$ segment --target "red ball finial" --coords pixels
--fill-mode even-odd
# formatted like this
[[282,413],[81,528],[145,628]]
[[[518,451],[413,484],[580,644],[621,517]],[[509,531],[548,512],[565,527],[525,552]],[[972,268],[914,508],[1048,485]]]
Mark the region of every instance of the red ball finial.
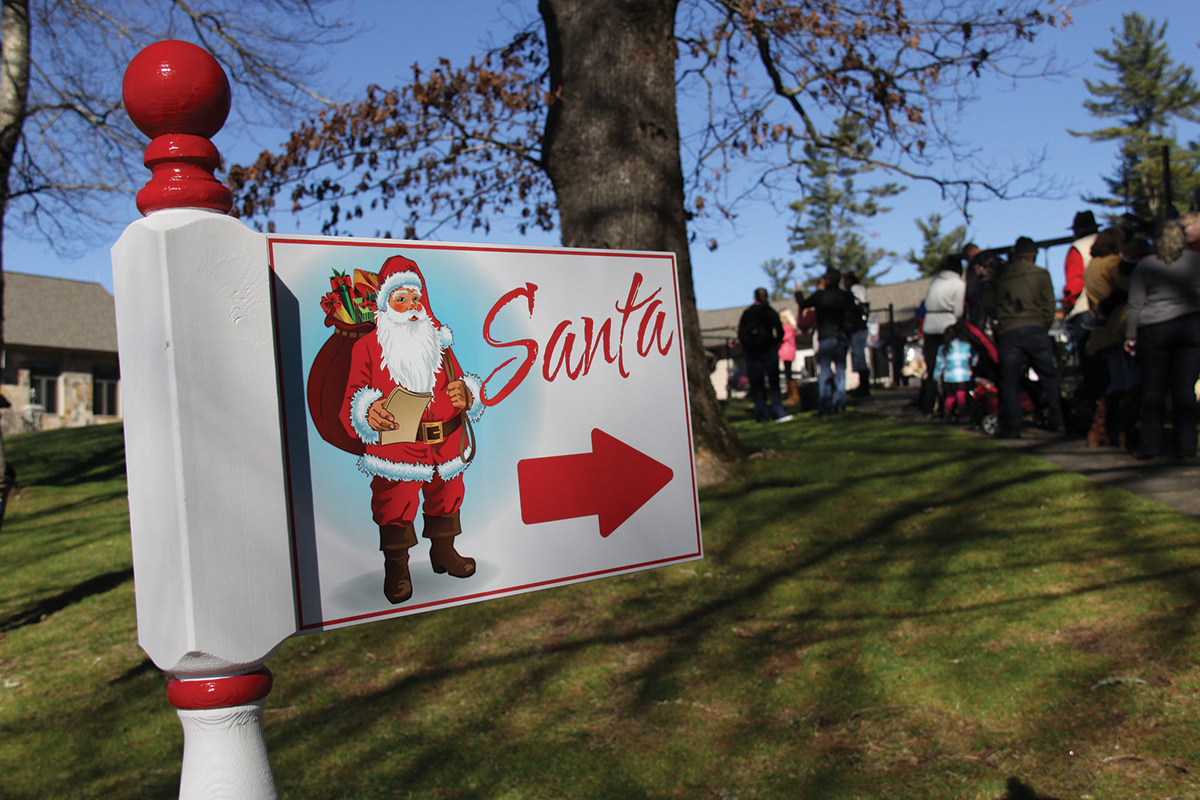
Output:
[[212,55],[198,46],[180,40],[166,40],[149,45],[133,58],[123,77],[123,98],[128,114],[136,126],[152,140],[145,153],[144,164],[152,170],[152,178],[137,195],[137,206],[143,214],[169,208],[205,208],[227,213],[232,206],[232,194],[211,174],[220,164],[219,152],[209,140],[224,124],[230,109],[230,87],[224,71]]

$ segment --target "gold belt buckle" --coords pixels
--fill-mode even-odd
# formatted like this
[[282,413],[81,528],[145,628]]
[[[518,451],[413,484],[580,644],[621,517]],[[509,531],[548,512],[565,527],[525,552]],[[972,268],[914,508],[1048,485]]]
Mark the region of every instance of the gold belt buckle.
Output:
[[442,423],[424,423],[425,444],[437,444],[445,440],[442,431]]

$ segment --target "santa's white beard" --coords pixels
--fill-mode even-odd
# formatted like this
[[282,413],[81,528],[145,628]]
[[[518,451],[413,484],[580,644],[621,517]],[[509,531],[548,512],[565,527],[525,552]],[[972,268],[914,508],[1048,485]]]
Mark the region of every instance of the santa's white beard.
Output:
[[[417,393],[431,392],[441,364],[442,352],[435,327],[427,312],[423,310],[398,313],[388,306],[376,313],[376,333],[382,352],[381,367],[386,367],[393,380],[407,390]],[[419,317],[415,320],[409,319],[414,315]]]

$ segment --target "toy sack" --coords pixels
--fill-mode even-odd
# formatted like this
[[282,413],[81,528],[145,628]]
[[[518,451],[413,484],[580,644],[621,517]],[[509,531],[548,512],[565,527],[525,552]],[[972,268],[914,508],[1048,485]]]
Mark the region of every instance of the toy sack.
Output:
[[309,412],[319,435],[330,444],[355,456],[365,453],[365,445],[346,431],[341,419],[341,410],[350,371],[352,350],[357,339],[375,329],[374,310],[378,286],[376,274],[355,270],[352,277],[335,270],[331,280],[331,291],[322,298],[321,305],[326,314],[325,325],[335,330],[313,360],[307,383],[307,397]]

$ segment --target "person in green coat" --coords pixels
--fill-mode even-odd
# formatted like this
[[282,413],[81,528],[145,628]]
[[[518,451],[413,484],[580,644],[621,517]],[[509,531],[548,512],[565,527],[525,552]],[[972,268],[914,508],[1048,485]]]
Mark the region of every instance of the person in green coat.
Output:
[[1056,302],[1051,278],[1048,271],[1035,265],[1037,247],[1029,237],[1019,237],[1012,250],[1009,263],[987,286],[984,299],[986,314],[994,320],[1000,363],[1000,426],[996,435],[1001,438],[1019,438],[1023,414],[1020,399],[1020,381],[1027,364],[1035,370],[1044,393],[1050,427],[1057,432],[1064,429],[1057,368],[1054,358],[1054,346],[1048,331],[1055,318]]

